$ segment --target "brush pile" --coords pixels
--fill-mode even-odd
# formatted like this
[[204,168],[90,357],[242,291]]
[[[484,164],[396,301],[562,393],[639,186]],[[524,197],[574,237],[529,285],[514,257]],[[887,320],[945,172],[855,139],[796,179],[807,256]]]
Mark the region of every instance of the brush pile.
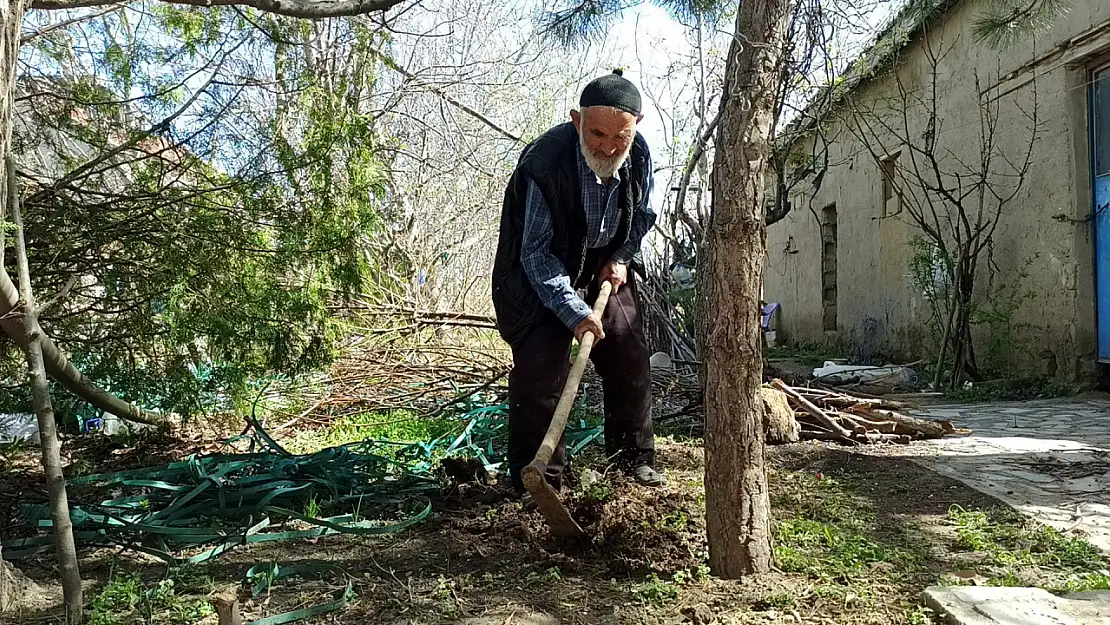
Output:
[[969,430],[956,428],[951,422],[944,420],[924,420],[908,416],[900,412],[906,405],[881,399],[860,398],[838,392],[814,388],[795,388],[775,378],[769,386],[784,395],[798,428],[782,427],[783,411],[774,411],[770,401],[764,400],[770,415],[768,421],[773,425],[769,435],[769,442],[787,442],[794,436],[773,434],[777,431],[788,432],[793,428],[801,440],[829,440],[849,444],[886,443],[907,444],[916,440],[941,438],[945,436],[968,434]]

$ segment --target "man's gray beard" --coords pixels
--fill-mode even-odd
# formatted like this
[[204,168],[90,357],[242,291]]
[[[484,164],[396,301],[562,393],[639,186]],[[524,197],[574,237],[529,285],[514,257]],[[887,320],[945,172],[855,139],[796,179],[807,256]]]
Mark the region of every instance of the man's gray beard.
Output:
[[589,168],[600,178],[611,178],[621,167],[631,151],[632,143],[630,142],[627,148],[621,153],[608,158],[598,157],[589,151],[584,138],[580,133],[580,149]]

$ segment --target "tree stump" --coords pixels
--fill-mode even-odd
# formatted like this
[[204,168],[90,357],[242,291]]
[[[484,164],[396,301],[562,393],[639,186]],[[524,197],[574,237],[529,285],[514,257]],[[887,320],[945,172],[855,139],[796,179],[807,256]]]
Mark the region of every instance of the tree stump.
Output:
[[212,600],[213,606],[217,613],[219,625],[243,625],[237,590],[233,587],[222,591],[215,596]]

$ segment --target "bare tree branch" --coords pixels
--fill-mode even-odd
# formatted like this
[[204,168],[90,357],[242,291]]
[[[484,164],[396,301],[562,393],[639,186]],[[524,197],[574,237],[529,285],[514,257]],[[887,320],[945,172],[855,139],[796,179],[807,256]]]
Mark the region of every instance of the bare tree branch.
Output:
[[77,17],[53,24],[45,27],[40,30],[22,35],[20,39],[20,46],[24,45],[37,38],[78,23],[98,18],[123,8],[123,4],[114,4],[101,11]]
[[[404,0],[165,0],[169,3],[205,7],[228,6],[248,6],[271,13],[300,18],[320,18],[357,15],[387,10],[401,3]],[[115,4],[117,0],[33,0],[29,8],[45,10],[58,10],[100,6]]]

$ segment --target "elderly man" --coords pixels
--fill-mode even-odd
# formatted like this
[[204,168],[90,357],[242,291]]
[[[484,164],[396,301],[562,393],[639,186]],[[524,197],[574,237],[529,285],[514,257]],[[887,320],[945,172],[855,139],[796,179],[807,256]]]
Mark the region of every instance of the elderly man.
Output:
[[[589,82],[580,95],[579,109],[570,111],[571,121],[554,127],[525,148],[505,191],[498,246],[492,278],[494,303],[499,333],[511,345],[514,362],[509,378],[509,475],[514,488],[522,494],[521,470],[533,459],[548,427],[569,372],[571,342],[590,331],[599,339],[590,356],[603,382],[607,454],[640,484],[657,487],[665,482],[655,468],[649,356],[629,266],[656,217],[649,204],[653,183],[650,150],[635,126],[642,119],[640,93],[618,70]],[[547,480],[558,490],[562,487],[566,441],[561,441],[549,465]],[[591,305],[604,281],[612,282],[612,293],[602,319],[593,314]]]

